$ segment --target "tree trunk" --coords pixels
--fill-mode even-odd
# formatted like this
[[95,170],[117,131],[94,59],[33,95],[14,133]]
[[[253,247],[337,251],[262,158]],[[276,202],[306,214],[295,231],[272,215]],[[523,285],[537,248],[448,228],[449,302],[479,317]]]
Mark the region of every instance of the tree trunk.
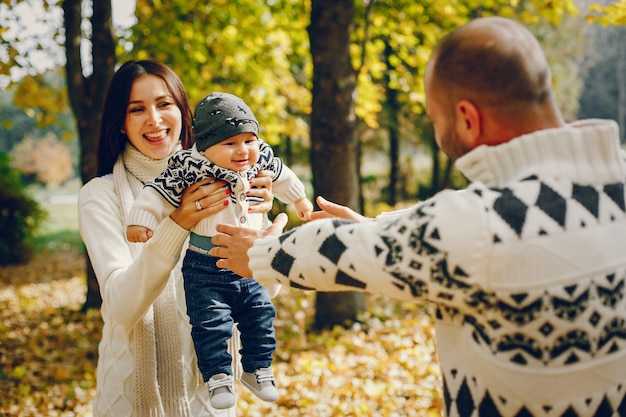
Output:
[[[350,37],[354,15],[354,0],[312,0],[311,23],[308,29],[313,63],[312,108],[311,119],[311,163],[315,193],[360,212],[358,157],[358,142],[355,134],[356,122],[354,96],[356,85],[356,74],[351,62],[350,47]],[[358,313],[364,310],[364,296],[360,293],[317,293],[315,328],[331,327],[337,324],[344,325],[355,320]]]
[[[101,111],[107,88],[115,70],[115,41],[112,24],[112,9],[110,1],[95,1],[91,2],[93,10],[91,21],[91,36],[93,73],[88,77],[84,75],[80,45],[83,40],[81,27],[82,21],[82,0],[64,0],[63,6],[66,41],[65,47],[66,53],[66,72],[68,92],[71,106],[76,119],[80,142],[81,152],[80,164],[81,168],[81,178],[84,184],[95,176],[97,167],[97,143],[101,121]],[[87,295],[83,309],[99,308],[101,304],[101,299],[96,278],[87,255]]]
[[[400,124],[398,114],[400,107],[398,99],[398,91],[391,87],[391,80],[389,76],[389,71],[384,76],[384,85],[386,96],[384,107],[385,115],[385,120],[389,134],[389,159],[390,165],[387,203],[392,207],[398,203],[399,166],[400,164],[400,135],[399,128]],[[387,41],[384,51],[384,61],[388,69],[394,68],[390,58],[394,52]]]
[[418,190],[418,200],[428,198],[435,194],[440,188],[441,167],[440,160],[440,150],[433,135],[430,141],[431,156],[432,160],[431,175],[431,184],[427,193],[422,190]]

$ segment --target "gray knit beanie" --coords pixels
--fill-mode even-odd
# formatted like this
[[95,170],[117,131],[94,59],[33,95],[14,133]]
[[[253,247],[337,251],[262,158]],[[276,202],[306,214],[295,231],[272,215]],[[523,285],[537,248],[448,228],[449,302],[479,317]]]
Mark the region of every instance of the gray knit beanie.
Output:
[[202,151],[224,140],[245,132],[253,132],[258,138],[258,123],[252,111],[246,103],[240,98],[231,94],[220,92],[213,92],[199,102],[194,111],[194,118],[192,123],[193,129],[193,134],[196,144],[197,150]]

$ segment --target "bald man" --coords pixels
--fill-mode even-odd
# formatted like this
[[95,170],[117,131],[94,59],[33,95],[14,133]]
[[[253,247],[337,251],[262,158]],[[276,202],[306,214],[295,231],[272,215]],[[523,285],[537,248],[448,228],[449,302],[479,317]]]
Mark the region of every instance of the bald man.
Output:
[[281,215],[265,233],[219,225],[213,254],[223,258],[218,264],[266,284],[279,283],[296,288],[324,291],[366,291],[409,301],[433,303],[437,307],[436,324],[437,348],[444,381],[443,389],[447,416],[510,416],[626,416],[626,241],[625,154],[621,151],[617,123],[595,119],[566,124],[553,98],[549,68],[538,42],[526,28],[508,19],[493,17],[475,20],[445,36],[433,51],[425,77],[427,112],[434,124],[437,142],[471,181],[466,190],[445,190],[409,209],[366,219],[348,208],[317,198],[321,211],[311,216],[319,219],[280,235],[286,219]]

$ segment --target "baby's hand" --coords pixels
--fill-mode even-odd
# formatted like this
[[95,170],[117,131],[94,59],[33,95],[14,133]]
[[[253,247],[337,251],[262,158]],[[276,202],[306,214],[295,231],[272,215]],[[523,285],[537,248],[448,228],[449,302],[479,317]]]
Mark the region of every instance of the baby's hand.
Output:
[[152,236],[152,231],[146,227],[135,225],[131,225],[127,227],[126,234],[127,240],[130,242],[145,242],[149,240]]
[[313,205],[305,196],[295,202],[295,206],[297,213],[298,217],[302,220],[306,221],[310,220],[310,216],[313,210]]

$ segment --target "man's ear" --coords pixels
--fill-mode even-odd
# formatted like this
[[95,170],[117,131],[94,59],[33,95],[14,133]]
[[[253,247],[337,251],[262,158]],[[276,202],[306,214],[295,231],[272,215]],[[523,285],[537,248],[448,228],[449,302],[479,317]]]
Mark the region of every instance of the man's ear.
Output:
[[459,139],[462,140],[468,149],[473,149],[480,145],[481,129],[482,131],[481,120],[481,115],[479,109],[471,102],[465,99],[461,99],[457,104],[455,109],[456,115],[456,126]]

